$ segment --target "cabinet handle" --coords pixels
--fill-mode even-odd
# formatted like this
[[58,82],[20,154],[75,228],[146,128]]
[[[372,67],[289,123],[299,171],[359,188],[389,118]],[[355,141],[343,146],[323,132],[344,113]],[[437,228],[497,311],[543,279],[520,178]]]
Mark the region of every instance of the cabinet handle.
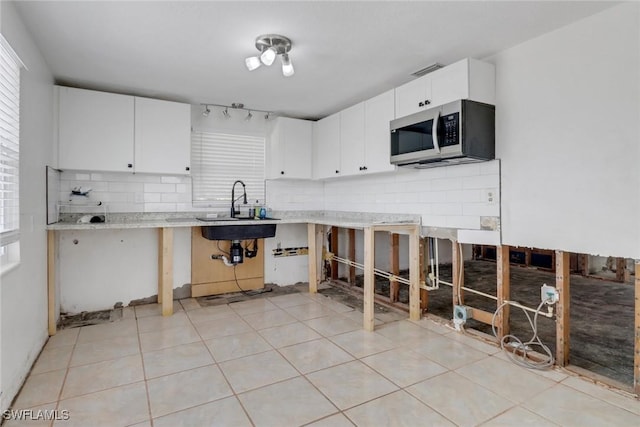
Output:
[[425,100],[424,103],[425,107],[426,106],[431,104],[431,101],[429,100]]
[[281,171],[280,174],[283,175],[286,173],[283,171]]
[[418,103],[419,108],[420,107],[424,107],[425,106],[424,101],[423,103],[422,101]]
[[133,166],[133,164],[132,163],[128,163],[127,166],[128,168],[132,168]]
[[188,166],[186,167],[185,168],[186,171],[190,171],[190,167]]
[[365,165],[364,167],[363,165],[362,170],[367,170],[368,169]]
[[335,173],[338,174],[339,172],[339,170],[335,170]]

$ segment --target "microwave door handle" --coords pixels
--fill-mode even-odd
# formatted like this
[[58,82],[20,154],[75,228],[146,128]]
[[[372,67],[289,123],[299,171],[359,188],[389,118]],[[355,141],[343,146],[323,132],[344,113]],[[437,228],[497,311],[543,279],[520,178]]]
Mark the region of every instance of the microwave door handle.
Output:
[[432,130],[432,136],[434,147],[437,153],[441,153],[441,152],[438,140],[438,125],[440,117],[440,111],[438,111],[435,116],[433,125]]

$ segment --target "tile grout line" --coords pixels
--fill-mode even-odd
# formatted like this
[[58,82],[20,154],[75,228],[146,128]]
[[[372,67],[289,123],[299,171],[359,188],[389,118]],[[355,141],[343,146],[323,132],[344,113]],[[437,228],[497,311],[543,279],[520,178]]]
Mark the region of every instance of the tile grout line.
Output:
[[149,418],[150,426],[153,427],[154,425],[153,415],[151,409],[151,402],[148,383],[146,376],[146,371],[143,353],[142,350],[142,342],[140,338],[140,333],[139,329],[137,313],[134,308],[134,317],[136,325],[136,336],[138,341],[139,353],[141,361],[142,367],[142,372],[145,389],[147,400],[147,407]]

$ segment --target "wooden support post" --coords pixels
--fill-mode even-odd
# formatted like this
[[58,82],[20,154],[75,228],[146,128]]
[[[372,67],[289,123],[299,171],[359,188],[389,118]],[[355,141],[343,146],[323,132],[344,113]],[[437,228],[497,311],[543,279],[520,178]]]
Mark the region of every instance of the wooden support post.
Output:
[[624,282],[625,278],[624,271],[625,273],[626,263],[625,258],[616,257],[616,280],[622,282]]
[[[464,257],[463,257],[461,244],[456,241],[452,241],[452,277],[453,289],[453,304],[455,305],[464,304],[464,296],[462,288],[464,285]],[[457,288],[459,284],[460,289]]]
[[419,258],[420,254],[420,237],[419,232],[421,226],[417,225],[411,229],[409,236],[409,265],[410,295],[409,299],[410,319],[413,320],[420,320],[421,316],[420,301],[420,262]]
[[[348,256],[350,260],[355,261],[356,256],[355,233],[355,229],[348,229]],[[349,266],[348,283],[355,286],[356,271],[354,266]]]
[[560,366],[567,366],[569,363],[570,339],[570,278],[569,269],[570,261],[568,252],[560,251],[555,251],[555,263],[556,287],[559,293],[559,300],[556,306],[556,363]]
[[[331,229],[331,251],[334,255],[338,256],[338,250],[339,240],[338,236],[339,232],[339,227],[332,226]],[[339,271],[338,273],[339,266],[338,262],[332,259],[331,264],[331,279],[336,280],[339,278]]]
[[588,276],[589,274],[589,255],[587,254],[579,254],[578,257],[578,262],[579,266],[580,274],[584,276]]
[[[497,281],[497,307],[500,307],[505,301],[510,299],[510,270],[509,251],[510,249],[508,245],[496,246]],[[510,305],[505,305],[497,316],[496,323],[498,334],[498,338],[501,339],[506,335],[510,333],[510,324],[509,320],[510,316]]]
[[309,293],[317,293],[318,285],[321,279],[322,253],[322,227],[315,224],[309,223],[308,226],[308,260],[309,282]]
[[634,346],[634,390],[636,395],[640,396],[640,260],[636,260],[635,263],[635,323]]
[[374,239],[375,235],[374,229],[371,227],[364,228],[364,297],[363,295],[364,305],[363,309],[364,315],[364,322],[363,326],[366,331],[374,331],[374,295],[375,291],[374,286],[374,271],[375,249]]
[[525,266],[528,267],[530,266],[531,262],[531,255],[532,253],[531,248],[525,248]]
[[[399,275],[399,235],[396,233],[389,233],[390,241],[390,273],[395,275]],[[390,280],[390,302],[397,302],[399,297],[399,283],[395,280]]]
[[[425,239],[419,237],[419,270],[420,274],[419,279],[420,284],[426,283],[426,277],[428,265],[427,261],[429,256],[428,246]],[[420,288],[420,307],[421,313],[426,312],[428,307],[428,290]]]
[[162,316],[169,316],[173,314],[173,228],[166,227],[159,229],[159,240],[158,244],[159,252],[158,267],[159,265],[158,276],[158,302],[162,304]]
[[56,266],[55,235],[55,231],[51,230],[48,230],[47,235],[47,282],[48,304],[48,332],[49,336],[55,335],[56,331],[56,277],[55,279]]

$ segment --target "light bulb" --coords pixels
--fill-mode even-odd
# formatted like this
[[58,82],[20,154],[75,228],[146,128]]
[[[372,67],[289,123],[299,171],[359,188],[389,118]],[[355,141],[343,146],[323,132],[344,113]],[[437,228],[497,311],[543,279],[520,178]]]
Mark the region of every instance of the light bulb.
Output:
[[293,66],[289,57],[286,53],[281,56],[282,62],[282,72],[285,77],[287,77],[292,76],[295,72]]
[[252,56],[245,59],[245,64],[249,71],[253,71],[261,66],[260,58],[256,56]]
[[260,59],[263,64],[269,66],[274,62],[277,53],[275,47],[271,47],[267,49],[260,55]]

